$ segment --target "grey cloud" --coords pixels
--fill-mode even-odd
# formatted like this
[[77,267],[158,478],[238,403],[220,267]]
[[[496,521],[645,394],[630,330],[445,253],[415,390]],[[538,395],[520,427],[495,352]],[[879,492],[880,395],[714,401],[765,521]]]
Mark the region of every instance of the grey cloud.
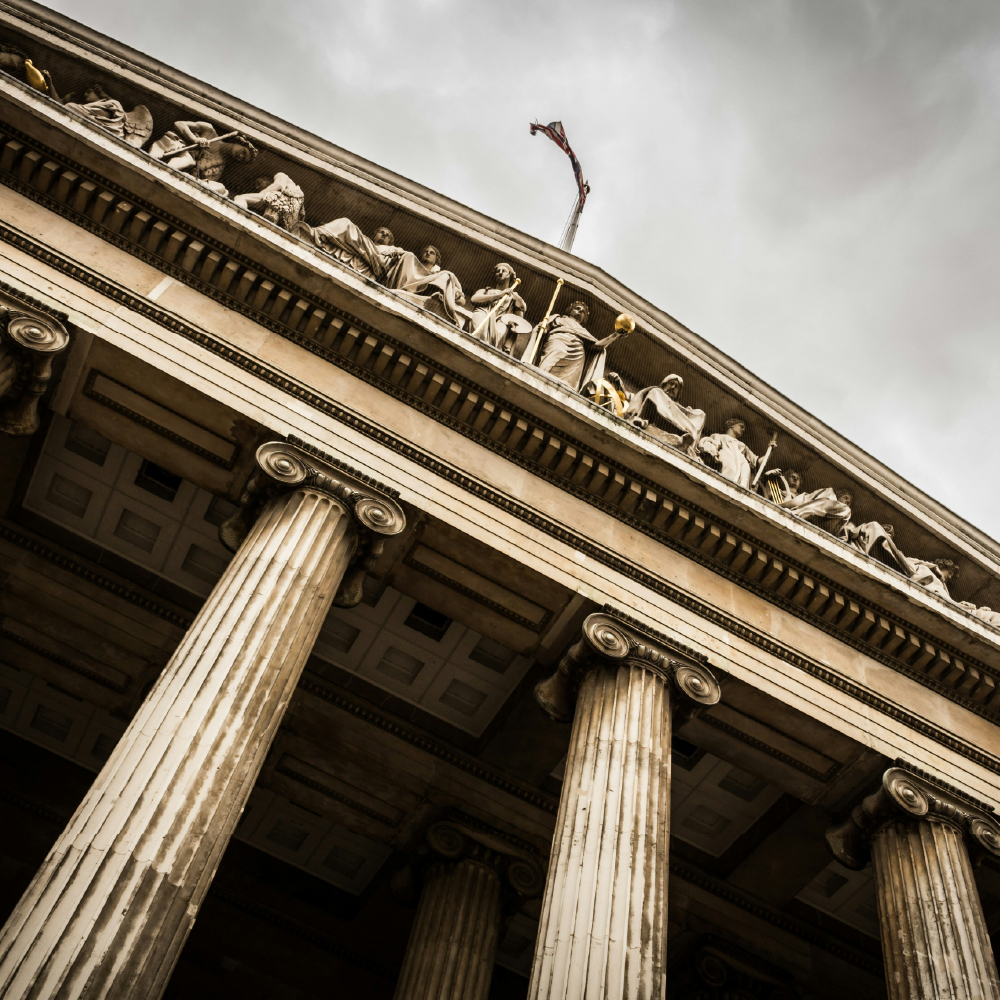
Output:
[[655,302],[934,496],[994,535],[1000,534],[1000,512],[990,500],[1000,487],[988,433],[1000,411],[997,357],[1000,141],[1000,6],[975,0],[679,0],[675,2],[467,4],[453,0],[246,2],[56,0],[58,9],[325,137],[534,235],[555,241],[570,207],[574,187],[567,162],[550,143],[528,137],[528,121],[562,119],[593,186],[575,249]]

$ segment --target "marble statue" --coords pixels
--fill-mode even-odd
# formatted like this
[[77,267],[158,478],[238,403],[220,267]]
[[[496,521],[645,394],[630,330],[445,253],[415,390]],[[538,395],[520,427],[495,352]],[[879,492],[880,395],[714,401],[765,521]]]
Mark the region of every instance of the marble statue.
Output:
[[463,329],[468,315],[457,307],[464,306],[465,298],[459,279],[451,272],[441,268],[442,256],[437,247],[429,245],[422,248],[417,255],[407,251],[400,251],[388,271],[385,284],[419,306],[438,315]]
[[153,132],[153,117],[145,105],[138,105],[129,112],[125,111],[121,102],[109,96],[100,84],[95,82],[88,85],[83,91],[79,102],[73,100],[76,94],[69,94],[61,98],[55,89],[50,77],[46,77],[50,94],[55,100],[60,102],[70,111],[137,148],[142,148]]
[[701,461],[699,446],[706,420],[706,414],[702,410],[681,405],[677,401],[684,384],[683,377],[671,373],[658,385],[642,389],[632,397],[623,417],[633,425],[656,437],[692,458]]
[[616,330],[609,336],[599,340],[588,331],[585,325],[589,319],[589,309],[585,303],[579,301],[571,303],[566,314],[554,314],[543,332],[537,326],[533,334],[541,332],[544,337],[536,367],[563,382],[576,392],[589,382],[603,377],[603,364],[607,347],[623,335],[623,330]]
[[882,561],[891,560],[899,570],[909,575],[906,565],[906,558],[895,543],[894,530],[892,524],[884,524],[871,520],[859,526],[848,524],[846,529],[847,539],[852,546],[868,554],[877,557],[881,553]]
[[342,217],[310,230],[311,239],[317,247],[358,273],[381,284],[385,283],[388,264],[392,263],[404,251],[393,246],[393,234],[387,227],[380,227],[371,238],[362,233],[359,227],[349,219]]
[[777,475],[784,485],[785,497],[778,505],[802,519],[817,523],[832,534],[846,540],[847,527],[851,522],[853,497],[848,491],[842,491],[839,495],[831,486],[808,492],[801,492],[802,478],[798,470],[790,469],[783,472],[779,470],[770,470],[767,475]]
[[904,557],[906,564],[905,568],[911,580],[933,593],[948,600],[952,600],[947,584],[958,577],[959,569],[955,562],[946,558],[927,560],[911,557]]
[[475,292],[469,301],[477,308],[472,310],[470,318],[470,331],[476,338],[505,353],[511,354],[517,334],[530,331],[530,325],[525,321],[517,323],[511,317],[523,318],[527,308],[522,297],[510,288],[516,280],[515,271],[510,263],[498,263],[494,269],[490,285]]
[[760,460],[741,439],[745,432],[746,424],[742,418],[732,417],[725,422],[725,432],[713,434],[702,438],[699,443],[699,452],[711,458],[724,478],[744,488],[749,489],[753,472]]
[[287,174],[279,172],[274,175],[272,182],[256,192],[237,195],[232,200],[239,206],[255,212],[272,223],[304,239],[310,239],[312,231],[305,221],[304,194],[302,190]]
[[257,150],[246,138],[234,132],[220,136],[213,125],[207,122],[189,121],[176,121],[173,130],[167,132],[150,147],[149,152],[157,159],[163,160],[176,170],[187,173],[210,189],[224,196],[228,196],[228,192],[220,179],[230,162],[249,163],[257,156]]

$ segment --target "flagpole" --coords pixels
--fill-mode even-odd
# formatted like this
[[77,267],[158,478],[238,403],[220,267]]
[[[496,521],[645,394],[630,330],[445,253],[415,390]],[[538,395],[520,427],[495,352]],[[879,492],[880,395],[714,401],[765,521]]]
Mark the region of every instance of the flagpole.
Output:
[[580,217],[582,213],[582,205],[579,198],[577,198],[572,209],[571,213],[563,230],[559,245],[559,248],[569,253],[572,249],[579,224]]

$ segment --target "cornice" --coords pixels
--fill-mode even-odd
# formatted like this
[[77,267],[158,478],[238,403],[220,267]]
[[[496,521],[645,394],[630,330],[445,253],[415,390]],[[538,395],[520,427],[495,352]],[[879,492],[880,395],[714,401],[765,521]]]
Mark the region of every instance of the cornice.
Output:
[[30,0],[6,0],[0,4],[0,19],[69,55],[111,68],[170,100],[210,113],[210,117],[248,128],[289,157],[375,192],[465,236],[471,232],[479,242],[515,257],[548,274],[572,275],[575,281],[588,285],[601,299],[634,312],[643,327],[759,407],[767,415],[813,441],[814,446],[851,475],[869,481],[873,488],[892,491],[898,504],[910,506],[938,522],[995,563],[1000,559],[1000,544],[959,517],[785,397],[661,309],[650,304],[597,267],[475,211],[167,65]]

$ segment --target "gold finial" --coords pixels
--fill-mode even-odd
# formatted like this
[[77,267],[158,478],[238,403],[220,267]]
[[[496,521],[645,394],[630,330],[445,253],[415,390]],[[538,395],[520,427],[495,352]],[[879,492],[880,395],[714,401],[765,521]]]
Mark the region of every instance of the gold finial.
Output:
[[615,330],[621,332],[626,335],[632,333],[635,328],[635,321],[633,317],[627,313],[620,313],[615,321]]

